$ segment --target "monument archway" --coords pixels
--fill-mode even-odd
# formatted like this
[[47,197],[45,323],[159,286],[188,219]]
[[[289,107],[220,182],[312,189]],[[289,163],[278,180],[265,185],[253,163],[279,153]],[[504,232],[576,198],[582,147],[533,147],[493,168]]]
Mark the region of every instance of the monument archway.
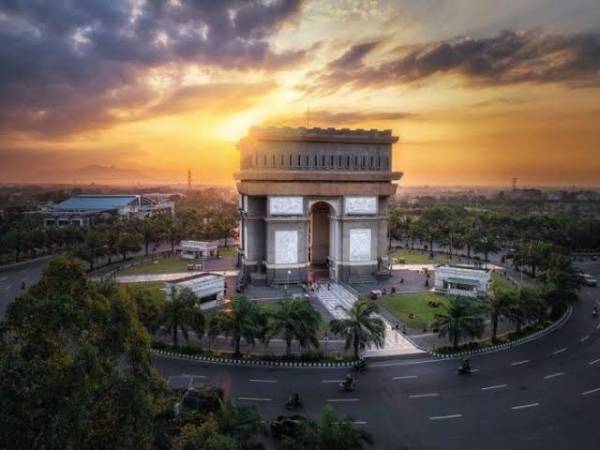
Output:
[[323,201],[315,202],[310,208],[309,213],[309,249],[308,253],[311,273],[314,278],[329,278],[330,249],[330,217],[333,212],[331,206],[327,203]]

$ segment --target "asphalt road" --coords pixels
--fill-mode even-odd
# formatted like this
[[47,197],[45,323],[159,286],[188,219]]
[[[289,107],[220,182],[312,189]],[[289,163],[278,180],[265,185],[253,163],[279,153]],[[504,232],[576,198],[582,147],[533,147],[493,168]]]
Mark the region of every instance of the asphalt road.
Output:
[[[600,320],[591,316],[592,305],[600,303],[600,288],[587,288],[582,291],[571,318],[559,329],[539,340],[509,350],[471,358],[472,366],[478,371],[470,376],[459,376],[455,372],[458,361],[422,357],[372,363],[366,373],[359,375],[357,390],[353,393],[338,393],[337,383],[347,372],[342,369],[279,369],[221,366],[190,361],[155,357],[155,365],[161,374],[172,381],[187,382],[190,376],[222,386],[230,396],[245,404],[254,404],[267,420],[285,412],[284,403],[291,392],[299,392],[304,403],[304,414],[317,417],[325,404],[331,404],[339,413],[351,415],[357,423],[375,435],[377,449],[507,449],[514,450],[579,449],[583,450],[600,448],[600,429],[597,425],[600,412]],[[0,271],[0,313],[4,310],[7,302],[18,295],[22,278],[29,284],[38,279],[44,261],[36,261],[12,269]],[[581,268],[600,279],[600,263],[585,263]]]
[[14,298],[22,293],[22,282],[25,281],[26,287],[36,283],[40,279],[42,268],[47,262],[49,258],[42,258],[6,268],[0,268],[0,318],[3,318],[6,307]]
[[[582,291],[571,318],[559,329],[539,340],[509,350],[471,358],[472,365],[477,371],[470,376],[461,376],[454,373],[459,361],[422,357],[372,363],[366,373],[359,375],[357,390],[353,393],[339,393],[336,383],[346,375],[343,369],[277,369],[216,366],[197,362],[156,357],[155,365],[164,377],[176,382],[186,382],[193,375],[198,380],[221,385],[229,395],[243,403],[255,405],[267,420],[281,414],[286,414],[284,403],[291,392],[299,392],[304,404],[304,414],[317,417],[325,404],[331,404],[339,413],[351,415],[358,424],[374,434],[377,449],[500,449],[505,450],[600,449],[600,428],[597,424],[600,413],[600,320],[591,316],[592,305],[600,301],[600,288],[587,288]],[[585,270],[597,277],[600,273],[600,263],[586,264]]]

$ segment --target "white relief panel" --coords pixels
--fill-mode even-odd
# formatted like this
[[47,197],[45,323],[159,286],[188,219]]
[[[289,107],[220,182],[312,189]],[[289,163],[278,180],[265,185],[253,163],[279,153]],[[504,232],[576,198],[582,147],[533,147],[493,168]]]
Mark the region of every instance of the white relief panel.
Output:
[[298,261],[298,231],[275,231],[275,264],[296,264]]
[[377,197],[345,197],[345,214],[377,214]]
[[275,215],[303,215],[303,197],[281,197],[277,196],[275,197],[269,197],[269,210],[270,214]]
[[369,261],[371,258],[371,229],[350,229],[349,242],[350,247],[349,251],[350,255],[350,261]]

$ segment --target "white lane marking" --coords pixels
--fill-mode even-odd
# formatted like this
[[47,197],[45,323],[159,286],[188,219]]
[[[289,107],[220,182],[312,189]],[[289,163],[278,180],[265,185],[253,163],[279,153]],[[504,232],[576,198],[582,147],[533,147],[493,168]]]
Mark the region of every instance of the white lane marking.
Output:
[[345,381],[341,379],[338,380],[322,380],[322,383],[339,383]]
[[552,353],[553,355],[557,355],[566,351],[568,349],[565,347],[562,348],[557,350]]
[[5,289],[5,290],[9,290],[11,287],[11,285],[7,285]]
[[209,377],[202,375],[197,375],[184,374],[181,376],[196,378],[198,378],[205,379]]
[[409,395],[409,398],[413,399],[420,398],[426,398],[437,397],[440,395],[437,393],[426,393],[422,394],[415,394]]
[[437,416],[430,416],[429,419],[432,420],[443,420],[450,419],[461,418],[462,416],[462,414],[451,414],[453,415]]
[[356,402],[360,400],[357,398],[338,398],[336,399],[327,399],[327,402]]
[[408,375],[406,376],[398,376],[391,378],[394,380],[400,380],[411,379],[415,379],[419,377],[415,375]]
[[352,423],[356,425],[365,425],[369,422],[365,421],[353,421]]
[[588,391],[582,392],[581,396],[586,396],[594,393],[600,391],[600,388],[596,388]]
[[597,324],[596,329],[600,329],[600,323],[598,323],[598,326]]
[[529,362],[531,361],[529,360],[523,360],[521,361],[512,362],[511,365],[512,366],[516,366],[528,363]]
[[1,278],[0,277],[0,281],[6,281],[8,278],[5,276]]
[[479,369],[471,369],[471,373],[475,373],[479,371]]
[[584,342],[589,339],[590,335],[587,335],[585,336],[580,339],[580,342]]
[[277,380],[273,379],[250,379],[247,381],[251,382],[260,383],[277,383]]
[[507,384],[498,384],[500,385],[496,385],[484,387],[481,388],[482,391],[489,390],[491,390],[505,388],[507,387]]
[[593,365],[599,362],[600,362],[600,359],[596,359],[596,360],[591,361],[590,360],[589,365]]
[[564,375],[564,373],[562,372],[558,372],[556,373],[555,373],[544,376],[544,379],[549,379],[557,377]]
[[249,401],[266,402],[270,402],[273,400],[270,398],[264,398],[246,397],[238,397],[238,400],[243,401]]
[[521,405],[511,407],[512,410],[518,410],[530,408],[539,406],[539,403],[533,403],[529,404]]

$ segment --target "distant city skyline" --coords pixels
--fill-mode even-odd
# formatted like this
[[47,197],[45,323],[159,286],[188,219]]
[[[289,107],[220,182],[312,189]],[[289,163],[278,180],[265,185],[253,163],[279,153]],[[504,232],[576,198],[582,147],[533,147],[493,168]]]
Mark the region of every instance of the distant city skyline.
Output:
[[51,11],[40,3],[0,4],[0,64],[0,182],[91,181],[76,174],[91,166],[114,167],[115,172],[98,170],[114,180],[186,184],[188,166],[196,184],[231,184],[240,159],[235,143],[254,125],[392,129],[400,138],[394,149],[394,169],[404,172],[403,186],[510,186],[514,176],[521,186],[597,186],[600,169],[600,10],[596,0],[551,1],[545,0],[470,1],[466,0],[363,0],[250,2],[229,0],[220,2],[168,2],[159,7],[144,1],[54,4]]

